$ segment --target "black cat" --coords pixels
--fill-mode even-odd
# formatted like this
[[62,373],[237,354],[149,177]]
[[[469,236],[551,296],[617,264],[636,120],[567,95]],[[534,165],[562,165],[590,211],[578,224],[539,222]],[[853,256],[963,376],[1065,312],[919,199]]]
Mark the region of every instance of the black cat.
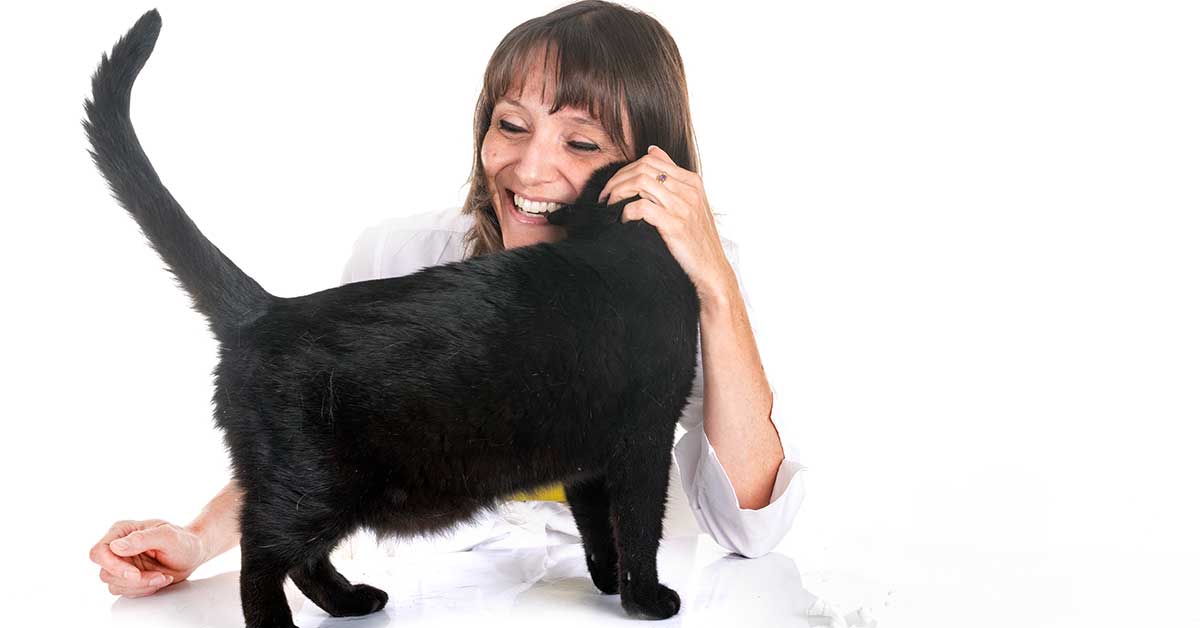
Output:
[[213,403],[245,502],[241,514],[241,600],[247,626],[293,626],[283,587],[287,576],[314,602],[333,616],[363,615],[382,609],[388,594],[365,584],[350,584],[327,558],[338,542],[361,527],[396,535],[433,534],[465,521],[516,492],[561,482],[582,536],[591,579],[603,593],[620,593],[623,607],[631,614],[663,619],[679,612],[679,595],[659,582],[656,565],[675,427],[695,376],[699,303],[695,289],[651,224],[619,221],[626,200],[608,208],[596,205],[597,193],[622,164],[613,164],[595,173],[577,203],[550,214],[550,221],[567,228],[567,240],[509,250],[396,278],[355,283],[297,298],[272,297],[204,237],[159,180],[136,138],[129,116],[131,86],[153,49],[162,24],[156,10],[143,15],[98,66],[84,123],[95,160],[120,204],[128,210],[208,322],[220,345]]

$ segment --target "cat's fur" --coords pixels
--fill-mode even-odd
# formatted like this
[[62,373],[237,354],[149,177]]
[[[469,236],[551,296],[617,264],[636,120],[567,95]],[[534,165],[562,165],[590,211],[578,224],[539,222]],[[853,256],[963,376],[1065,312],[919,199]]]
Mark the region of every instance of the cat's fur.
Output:
[[618,220],[625,202],[609,207],[595,205],[598,192],[620,164],[597,171],[577,203],[551,215],[569,231],[565,241],[509,250],[396,278],[355,283],[297,298],[272,297],[203,236],[159,180],[135,136],[129,117],[131,85],[153,49],[162,23],[156,11],[147,12],[98,65],[84,123],[95,160],[120,204],[130,213],[208,322],[220,345],[213,402],[244,500],[241,516],[241,598],[247,626],[293,626],[282,584],[288,575],[311,600],[334,616],[361,615],[380,610],[388,599],[384,592],[364,584],[350,584],[327,558],[338,542],[361,527],[399,535],[431,534],[465,521],[516,492],[562,481],[584,543],[588,569],[597,588],[619,595],[630,614],[664,618],[678,613],[679,596],[659,581],[656,567],[674,432],[695,375],[699,305],[695,288],[651,224]]

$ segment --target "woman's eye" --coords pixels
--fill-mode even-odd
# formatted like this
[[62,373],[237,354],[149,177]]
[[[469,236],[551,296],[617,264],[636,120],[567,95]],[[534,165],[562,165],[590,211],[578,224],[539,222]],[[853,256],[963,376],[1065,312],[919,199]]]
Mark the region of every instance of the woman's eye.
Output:
[[[587,142],[572,141],[567,144],[577,150],[584,152],[596,152],[602,149],[597,145]],[[503,131],[511,133],[523,133],[527,131],[521,127],[502,119],[498,121],[497,127]]]
[[510,132],[523,132],[525,129],[512,124],[505,120],[499,120],[499,129]]

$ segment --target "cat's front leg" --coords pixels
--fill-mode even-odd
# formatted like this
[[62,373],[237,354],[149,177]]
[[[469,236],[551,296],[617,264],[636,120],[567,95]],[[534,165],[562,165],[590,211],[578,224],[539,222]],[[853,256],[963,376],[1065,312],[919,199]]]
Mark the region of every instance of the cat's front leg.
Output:
[[634,448],[626,452],[610,466],[607,484],[618,556],[618,584],[623,608],[632,615],[660,619],[674,616],[680,610],[680,597],[675,591],[659,582],[657,570],[657,554],[661,538],[671,457],[669,444],[665,447]]
[[577,483],[564,486],[565,493],[583,542],[588,569],[596,587],[605,594],[615,594],[619,592],[617,576],[617,552],[610,517],[610,503],[604,476],[597,476]]

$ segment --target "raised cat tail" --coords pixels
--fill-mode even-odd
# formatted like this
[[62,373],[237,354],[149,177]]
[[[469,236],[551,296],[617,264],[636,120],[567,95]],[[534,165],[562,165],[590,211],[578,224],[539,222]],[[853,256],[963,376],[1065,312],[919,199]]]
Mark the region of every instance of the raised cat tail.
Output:
[[129,114],[132,85],[153,50],[161,28],[161,18],[156,10],[149,10],[114,46],[109,57],[104,55],[92,79],[92,99],[85,101],[86,118],[83,124],[92,147],[89,153],[108,182],[113,195],[137,222],[150,243],[191,298],[195,309],[207,317],[213,333],[220,339],[230,338],[241,325],[260,316],[274,298],[240,269],[203,235],[164,186],[144,152],[133,129]]

